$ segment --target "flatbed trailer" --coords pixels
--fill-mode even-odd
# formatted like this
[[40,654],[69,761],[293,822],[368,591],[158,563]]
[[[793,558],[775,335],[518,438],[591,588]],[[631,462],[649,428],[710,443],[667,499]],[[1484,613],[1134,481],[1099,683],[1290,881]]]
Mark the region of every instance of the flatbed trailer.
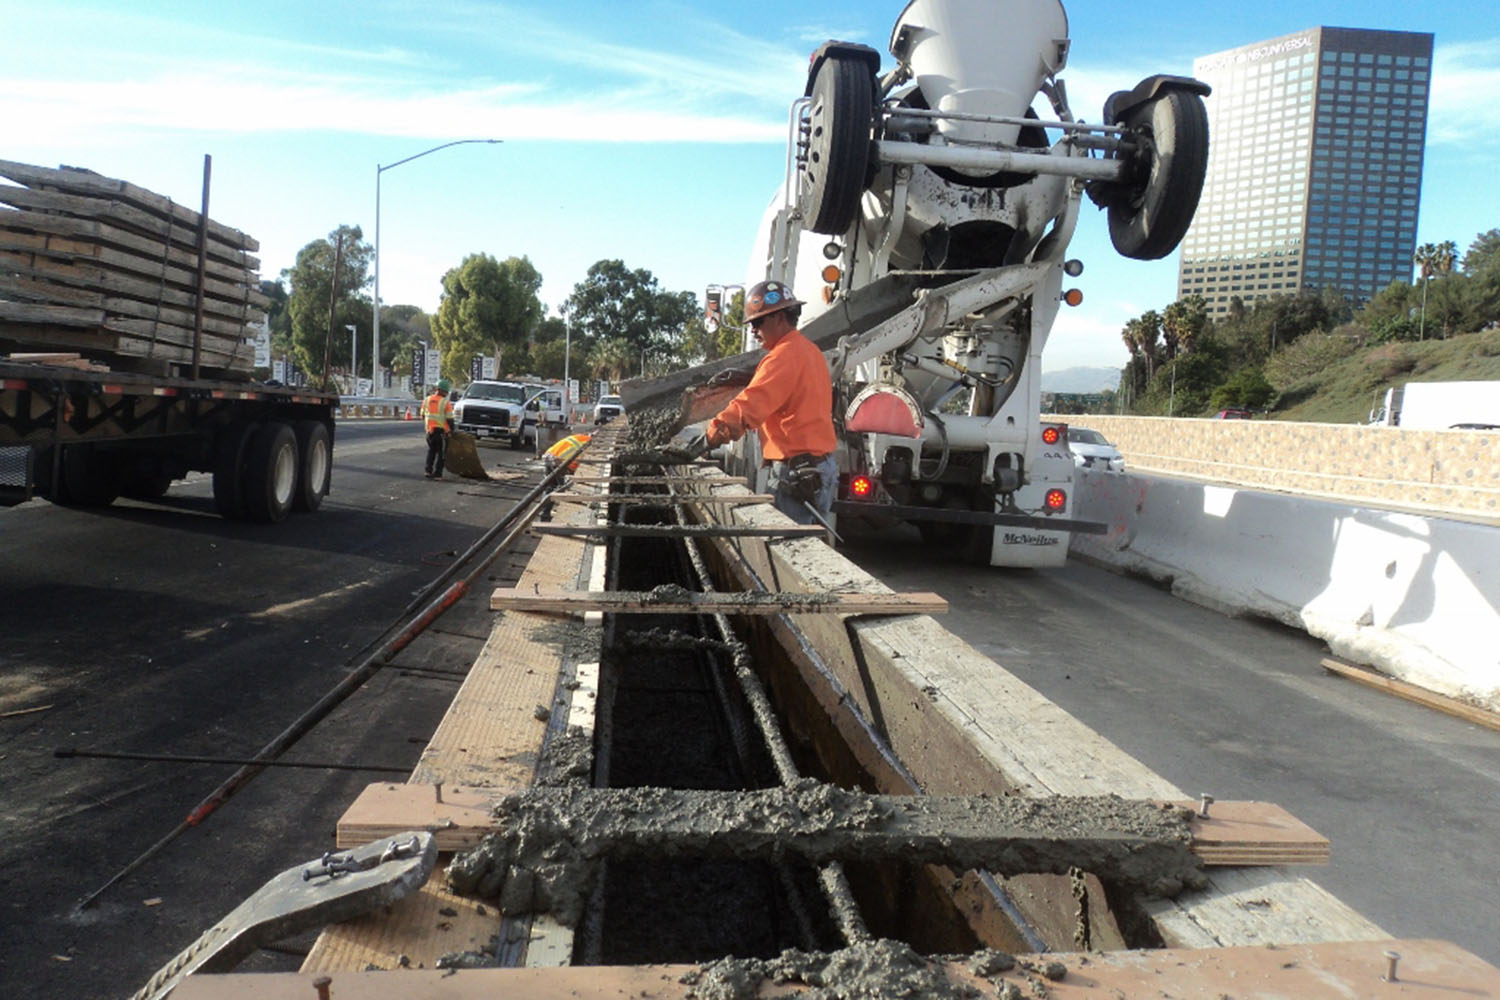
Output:
[[281,521],[291,510],[315,511],[329,490],[338,395],[263,383],[140,374],[58,364],[0,361],[0,447],[8,460],[0,474],[0,504],[12,506],[37,496],[65,506],[104,506],[123,496],[152,500],[163,495],[172,482],[196,471],[212,473],[216,508],[226,518],[272,523]]

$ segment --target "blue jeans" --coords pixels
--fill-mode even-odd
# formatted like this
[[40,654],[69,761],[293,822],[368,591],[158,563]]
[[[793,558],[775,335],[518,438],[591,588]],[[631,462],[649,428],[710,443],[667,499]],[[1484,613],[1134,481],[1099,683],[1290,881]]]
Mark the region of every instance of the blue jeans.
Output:
[[[788,470],[785,462],[777,460],[772,469],[774,498],[773,505],[796,523],[810,525],[818,523],[802,501],[786,495],[781,488],[781,484]],[[831,506],[836,492],[838,478],[837,465],[833,455],[829,453],[817,466],[822,482],[813,505],[824,519],[830,519]]]

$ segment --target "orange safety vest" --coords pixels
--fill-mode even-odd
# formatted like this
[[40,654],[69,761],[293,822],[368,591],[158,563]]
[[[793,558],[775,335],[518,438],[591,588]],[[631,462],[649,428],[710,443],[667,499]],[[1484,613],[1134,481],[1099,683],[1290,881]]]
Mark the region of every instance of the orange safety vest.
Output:
[[424,400],[422,411],[425,432],[436,430],[446,429],[453,419],[454,411],[452,404],[445,395],[435,392]]
[[[552,466],[568,462],[592,439],[590,434],[575,434],[562,439],[547,449],[543,457],[553,459]],[[577,464],[574,460],[570,466],[570,471],[576,471]]]
[[821,351],[798,330],[788,331],[762,358],[750,383],[709,424],[708,439],[719,442],[738,439],[748,429],[760,432],[763,457],[776,461],[800,454],[825,455],[833,451],[837,444],[832,419],[832,387],[828,365]]

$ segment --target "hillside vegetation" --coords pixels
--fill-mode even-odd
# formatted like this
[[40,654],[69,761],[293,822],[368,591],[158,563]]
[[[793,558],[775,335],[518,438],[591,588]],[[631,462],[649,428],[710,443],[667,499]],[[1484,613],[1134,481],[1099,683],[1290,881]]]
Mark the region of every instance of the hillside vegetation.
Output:
[[1248,304],[1235,297],[1224,314],[1210,316],[1206,300],[1195,294],[1128,321],[1120,333],[1132,357],[1121,372],[1118,390],[1102,397],[1061,400],[1057,411],[1210,417],[1223,408],[1248,409],[1270,418],[1323,422],[1364,422],[1384,389],[1414,381],[1500,380],[1500,228],[1478,234],[1461,260],[1454,242],[1422,245],[1413,258],[1421,273],[1417,283],[1394,282],[1365,303],[1332,288],[1259,298]]

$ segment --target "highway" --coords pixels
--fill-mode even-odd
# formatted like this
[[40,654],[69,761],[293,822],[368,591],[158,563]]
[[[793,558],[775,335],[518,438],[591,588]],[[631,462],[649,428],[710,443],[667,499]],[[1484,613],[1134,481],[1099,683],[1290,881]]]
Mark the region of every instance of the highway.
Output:
[[[412,423],[348,422],[339,425],[333,491],[321,512],[272,527],[230,523],[213,516],[208,477],[177,485],[162,504],[123,502],[103,511],[64,510],[38,501],[0,512],[0,713],[43,709],[0,718],[0,864],[13,876],[1,911],[0,992],[15,998],[123,996],[269,876],[327,850],[335,818],[363,785],[400,774],[325,770],[270,770],[83,912],[73,906],[170,831],[234,768],[221,765],[54,758],[59,747],[241,757],[255,752],[341,678],[427,581],[508,509],[519,489],[421,478],[422,438]],[[943,624],[1185,791],[1277,802],[1333,840],[1333,864],[1302,871],[1394,935],[1452,940],[1493,963],[1500,960],[1493,840],[1500,825],[1500,735],[1327,675],[1318,667],[1322,644],[1272,623],[1233,619],[1180,601],[1151,585],[1085,565],[1030,572],[934,563],[914,531],[850,537],[844,553],[899,590],[937,590],[953,603]],[[492,621],[481,600],[469,599],[285,756],[289,759],[409,768],[444,709]],[[242,969],[295,969],[297,955],[262,952]],[[495,585],[513,584],[524,555],[493,570]],[[487,464],[522,465],[523,454],[485,448]]]
[[[489,631],[488,587],[481,586],[286,754],[285,760],[393,767],[400,772],[270,769],[85,910],[73,907],[167,834],[235,770],[235,766],[53,757],[56,748],[245,758],[267,744],[347,674],[348,665],[392,623],[422,587],[509,509],[520,489],[422,477],[425,446],[417,423],[348,421],[338,427],[332,492],[316,515],[296,514],[279,526],[226,522],[214,514],[210,478],[201,474],[174,486],[162,503],[123,501],[102,510],[68,510],[35,500],[0,513],[0,712],[33,711],[0,719],[0,868],[11,874],[0,912],[0,994],[10,999],[129,996],[156,969],[272,876],[331,848],[334,822],[356,793],[371,781],[404,780]],[[294,971],[299,956],[261,952],[240,968]],[[494,585],[513,584],[530,546],[491,568]],[[485,448],[487,464],[520,465],[525,453]]]

